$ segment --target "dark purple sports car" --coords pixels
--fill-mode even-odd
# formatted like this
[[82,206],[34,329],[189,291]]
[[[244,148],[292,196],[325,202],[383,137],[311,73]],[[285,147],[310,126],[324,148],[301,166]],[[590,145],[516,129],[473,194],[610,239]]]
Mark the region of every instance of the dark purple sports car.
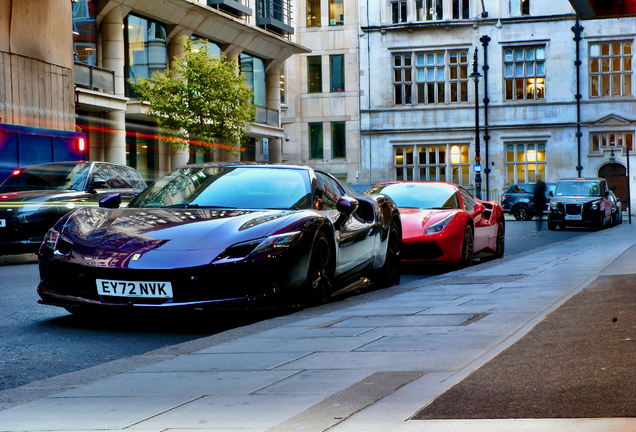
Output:
[[401,256],[401,223],[398,209],[390,198],[381,194],[355,198],[355,192],[327,173],[305,166],[235,163],[188,165],[175,170],[154,183],[124,208],[120,208],[117,194],[103,199],[98,208],[81,208],[66,215],[47,233],[39,252],[40,283],[38,290],[42,304],[61,306],[72,312],[89,310],[92,306],[138,308],[253,308],[322,303],[333,295],[375,283],[385,287],[399,283]]

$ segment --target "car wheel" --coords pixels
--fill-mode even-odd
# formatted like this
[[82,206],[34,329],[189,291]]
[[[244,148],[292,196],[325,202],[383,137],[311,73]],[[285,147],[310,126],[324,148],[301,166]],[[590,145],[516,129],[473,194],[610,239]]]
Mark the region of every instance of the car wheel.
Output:
[[470,225],[466,225],[462,247],[462,255],[460,265],[461,269],[462,268],[471,266],[473,262],[474,248],[474,240],[472,227]]
[[599,220],[597,224],[597,230],[601,230],[605,228],[606,226],[606,220],[604,214],[602,214],[599,219]]
[[548,215],[547,226],[548,230],[553,231],[551,230],[556,230],[556,224],[551,221],[549,216]]
[[497,237],[497,241],[496,248],[497,248],[495,257],[498,258],[503,258],[504,254],[505,242],[505,231],[504,226],[502,222],[499,222],[498,226]]
[[513,212],[513,215],[516,220],[521,221],[529,220],[531,217],[529,210],[525,205],[518,205]]
[[331,250],[325,234],[323,232],[319,232],[316,239],[311,253],[309,267],[305,285],[305,303],[312,305],[324,304],[328,299],[331,293],[331,279],[333,274],[331,254]]
[[387,244],[387,250],[384,264],[377,273],[376,282],[380,287],[389,287],[399,284],[401,276],[402,237],[402,234],[398,222],[393,219],[388,233]]

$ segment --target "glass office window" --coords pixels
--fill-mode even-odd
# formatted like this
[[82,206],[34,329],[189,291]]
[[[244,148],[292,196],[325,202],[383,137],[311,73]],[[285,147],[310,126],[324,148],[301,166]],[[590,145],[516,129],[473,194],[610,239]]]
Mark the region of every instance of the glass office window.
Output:
[[323,146],[323,123],[309,123],[309,129],[310,159],[321,159],[324,157]]
[[332,158],[342,158],[346,157],[346,126],[345,122],[332,122],[331,125],[331,134],[332,154]]
[[331,92],[341,92],[345,91],[344,74],[344,55],[330,55],[330,70],[331,88]]
[[308,93],[318,93],[322,92],[322,71],[321,56],[307,56],[308,70]]
[[93,66],[97,66],[97,41],[96,18],[96,9],[93,0],[77,0],[72,7],[74,36],[73,37],[75,61],[88,64]]
[[[167,68],[166,26],[161,23],[130,14],[125,19],[125,31],[126,59],[128,73],[127,75],[131,83],[135,83],[138,77],[150,78],[153,72],[164,72]],[[138,97],[139,95],[134,92],[127,82],[128,97]]]
[[254,94],[253,104],[257,106],[266,107],[267,103],[266,98],[266,80],[264,63],[261,59],[245,54],[240,54],[240,69],[246,83],[251,87]]
[[[215,43],[210,41],[206,38],[201,37],[197,36],[191,36],[191,40],[194,48],[197,49],[205,49],[208,51],[208,55],[211,55],[220,59],[221,55],[221,48]],[[207,42],[207,46],[205,43],[203,42]]]
[[321,27],[321,13],[320,0],[307,0],[307,27]]
[[330,20],[329,25],[331,26],[340,25],[344,25],[344,13],[343,0],[329,0],[329,16]]

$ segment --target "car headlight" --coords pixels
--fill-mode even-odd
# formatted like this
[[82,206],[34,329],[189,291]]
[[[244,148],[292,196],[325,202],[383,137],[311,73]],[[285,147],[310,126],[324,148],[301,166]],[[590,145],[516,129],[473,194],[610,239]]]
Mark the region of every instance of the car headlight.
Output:
[[599,203],[597,202],[593,202],[591,205],[591,209],[593,210],[597,210],[599,207]]
[[434,234],[441,232],[449,223],[455,215],[455,213],[451,213],[450,215],[426,228],[425,233],[425,235]]
[[556,201],[552,201],[550,204],[550,208],[553,210],[557,210],[558,208],[558,202]]
[[43,241],[43,245],[52,250],[57,255],[69,256],[71,252],[73,247],[73,241],[67,237],[63,235],[54,229],[49,229],[46,234]]
[[295,232],[280,234],[271,236],[264,239],[250,254],[257,254],[267,253],[275,251],[279,251],[293,246],[300,237],[302,233],[301,231],[295,231]]

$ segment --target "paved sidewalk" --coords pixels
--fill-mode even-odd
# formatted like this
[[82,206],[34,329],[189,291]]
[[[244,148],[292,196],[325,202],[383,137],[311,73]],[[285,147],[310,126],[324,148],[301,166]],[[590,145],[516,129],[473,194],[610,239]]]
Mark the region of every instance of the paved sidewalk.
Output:
[[0,431],[97,431],[136,430],[140,431],[189,430],[256,432],[311,431],[355,432],[418,431],[630,431],[636,430],[636,419],[624,419],[411,420],[415,413],[528,333],[537,323],[601,275],[636,274],[636,226],[624,225],[552,245],[536,252],[499,260],[452,273],[354,297],[207,338],[88,370],[83,374],[71,374],[0,393],[0,402],[11,400],[0,413]]

